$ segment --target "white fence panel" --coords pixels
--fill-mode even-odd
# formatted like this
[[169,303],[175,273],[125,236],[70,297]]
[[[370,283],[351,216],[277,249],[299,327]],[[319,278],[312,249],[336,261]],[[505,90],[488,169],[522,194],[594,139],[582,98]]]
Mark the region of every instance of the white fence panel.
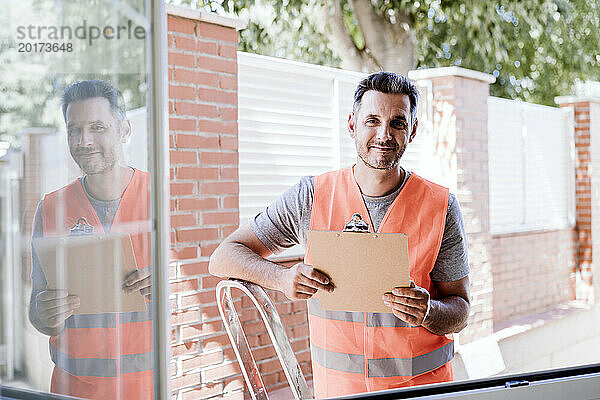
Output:
[[490,231],[495,234],[550,229],[560,229],[574,225],[574,175],[572,121],[568,110],[497,98],[488,97],[488,127],[490,214]]
[[[338,106],[333,95],[336,84],[333,74],[322,74],[319,67],[306,68],[303,64],[239,52],[238,57],[239,170],[240,182],[240,220],[242,224],[276,199],[278,195],[297,182],[301,176],[318,174],[334,168],[340,161],[334,155],[340,151],[333,150],[340,146],[332,133],[339,118],[331,112]],[[354,78],[357,82],[362,75],[355,74]]]

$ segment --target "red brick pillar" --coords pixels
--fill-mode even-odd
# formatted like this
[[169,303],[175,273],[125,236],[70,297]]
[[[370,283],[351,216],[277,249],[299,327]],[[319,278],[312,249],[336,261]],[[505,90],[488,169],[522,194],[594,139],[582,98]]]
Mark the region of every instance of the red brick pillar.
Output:
[[237,96],[237,30],[243,26],[240,21],[196,10],[167,5],[168,21],[168,54],[171,196],[171,224],[172,260],[170,276],[172,319],[172,370],[171,387],[177,399],[198,399],[216,397],[243,399],[243,383],[237,363],[219,317],[214,290],[218,279],[208,273],[209,257],[220,241],[237,228],[239,216]]
[[489,93],[489,86],[495,79],[490,75],[457,67],[448,67],[413,71],[409,72],[409,78],[416,80],[431,80],[433,90],[434,130],[438,138],[438,157],[443,157],[439,165],[447,165],[451,171],[445,171],[444,176],[448,178],[448,182],[444,182],[457,197],[461,206],[468,240],[471,290],[471,312],[468,325],[460,334],[460,345],[491,335],[493,331],[493,283],[490,259],[491,249],[491,238],[489,226],[489,194],[487,122],[488,114],[487,100]]
[[[33,223],[33,219],[38,203],[44,194],[42,190],[42,149],[41,140],[42,136],[57,134],[52,128],[30,128],[21,132],[21,148],[23,156],[23,164],[22,179],[20,185],[20,194],[21,230],[24,242],[23,249],[29,249],[31,246],[31,235]],[[21,255],[24,267],[21,272],[23,281],[29,283],[31,274],[31,256],[29,251],[23,251]]]
[[576,278],[576,298],[592,303],[600,299],[600,235],[600,173],[600,152],[598,148],[600,141],[600,98],[560,96],[555,99],[560,106],[569,108],[573,111],[574,123],[575,156],[576,204],[577,263],[575,268]]

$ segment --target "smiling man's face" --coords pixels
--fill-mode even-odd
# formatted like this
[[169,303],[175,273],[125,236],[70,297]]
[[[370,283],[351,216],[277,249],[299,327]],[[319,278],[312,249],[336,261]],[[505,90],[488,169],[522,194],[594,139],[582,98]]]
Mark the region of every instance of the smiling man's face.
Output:
[[407,144],[415,137],[417,125],[416,121],[411,121],[410,106],[410,101],[408,96],[404,94],[389,94],[369,89],[363,96],[359,109],[349,117],[348,125],[351,137],[355,139],[355,144],[358,156],[366,166],[376,169],[388,170],[396,167],[405,150]]
[[121,123],[112,111],[108,100],[102,96],[69,103],[66,112],[66,121],[69,149],[74,160],[86,174],[97,174],[105,172],[113,168],[119,159],[122,149]]

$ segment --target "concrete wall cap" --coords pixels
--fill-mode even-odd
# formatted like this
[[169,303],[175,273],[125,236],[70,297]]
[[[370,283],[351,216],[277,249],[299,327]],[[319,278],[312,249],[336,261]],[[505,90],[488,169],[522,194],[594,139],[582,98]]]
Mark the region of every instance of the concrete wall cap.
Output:
[[558,96],[554,98],[555,103],[559,105],[566,104],[574,103],[591,102],[600,103],[600,97],[595,97],[585,96],[581,97],[575,96]]
[[450,67],[444,67],[413,70],[408,72],[408,77],[413,80],[429,79],[433,78],[451,76],[456,76],[468,78],[483,81],[491,84],[495,82],[496,78],[492,75],[477,71],[455,66]]
[[233,28],[237,31],[246,28],[247,23],[244,21],[238,18],[224,16],[202,10],[194,9],[187,7],[170,4],[165,4],[165,10],[168,15],[180,17],[210,23],[217,25]]

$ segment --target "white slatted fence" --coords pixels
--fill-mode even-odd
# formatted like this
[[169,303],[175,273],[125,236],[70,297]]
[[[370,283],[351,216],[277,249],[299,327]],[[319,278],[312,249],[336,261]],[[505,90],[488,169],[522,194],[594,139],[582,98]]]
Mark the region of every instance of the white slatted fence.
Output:
[[574,183],[573,123],[568,110],[493,97],[488,97],[488,131],[490,211],[490,231],[495,234],[552,229],[561,229],[573,225],[575,212]]

